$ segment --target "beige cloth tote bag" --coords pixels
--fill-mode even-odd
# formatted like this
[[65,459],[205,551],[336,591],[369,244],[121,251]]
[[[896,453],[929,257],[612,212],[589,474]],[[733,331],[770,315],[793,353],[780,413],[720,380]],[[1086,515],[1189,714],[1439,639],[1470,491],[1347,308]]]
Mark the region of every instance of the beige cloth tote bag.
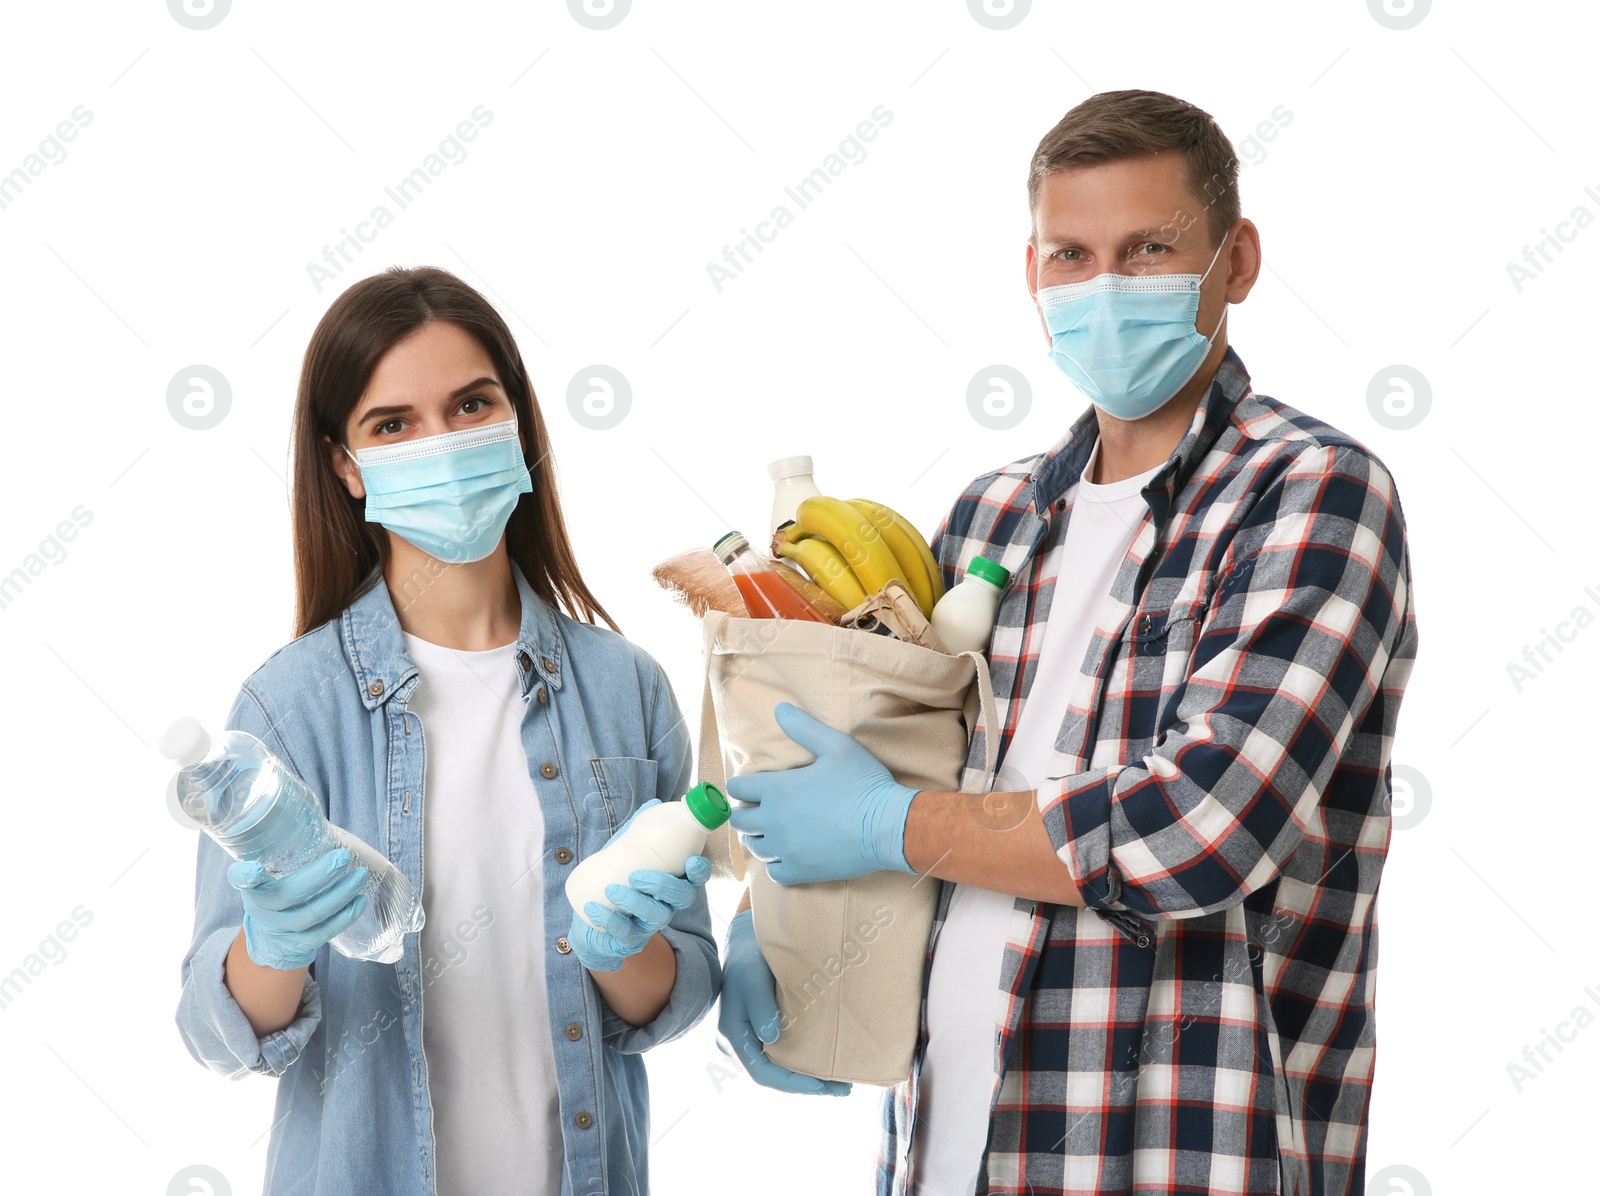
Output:
[[[957,791],[972,730],[981,711],[986,734],[985,786],[992,784],[997,736],[993,694],[986,659],[977,652],[952,655],[881,635],[807,621],[746,618],[711,611],[703,620],[706,679],[699,754],[700,778],[720,785],[727,776],[801,766],[814,758],[778,728],[773,707],[786,700],[862,743],[907,787]],[[892,1086],[909,1075],[919,1027],[922,976],[939,881],[900,872],[881,872],[843,881],[781,886],[770,880],[759,861],[748,860],[737,835],[727,824],[712,836],[707,851],[718,874],[749,879],[754,931],[777,984],[781,1032],[765,1053],[782,1067],[819,1078]]]

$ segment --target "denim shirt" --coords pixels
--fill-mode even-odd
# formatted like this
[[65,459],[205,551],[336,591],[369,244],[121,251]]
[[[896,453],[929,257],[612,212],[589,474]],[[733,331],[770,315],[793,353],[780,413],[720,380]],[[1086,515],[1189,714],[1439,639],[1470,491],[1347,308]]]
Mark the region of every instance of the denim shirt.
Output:
[[[634,1028],[612,1011],[566,940],[573,916],[562,887],[576,862],[599,849],[640,802],[679,800],[691,783],[690,739],[665,673],[649,654],[610,630],[573,620],[536,597],[516,562],[511,563],[523,608],[515,658],[523,701],[521,739],[544,817],[543,905],[545,967],[549,1011],[565,1158],[563,1195],[648,1191],[649,1108],[643,1050],[683,1034],[705,1015],[721,984],[704,891],[661,932],[674,950],[677,974],[668,1002],[654,1021]],[[420,959],[420,934],[406,935],[402,960],[390,965],[352,960],[324,945],[312,964],[291,1024],[258,1038],[223,982],[224,961],[242,923],[242,901],[224,876],[232,859],[207,834],[198,837],[195,929],[181,968],[182,988],[176,1019],[189,1053],[216,1073],[238,1080],[251,1072],[279,1078],[264,1190],[268,1194],[435,1196],[435,1148],[422,1027],[423,991],[450,961]],[[243,683],[226,725],[255,735],[316,793],[328,818],[386,854],[422,895],[425,731],[407,707],[420,675],[405,649],[388,587],[375,569],[369,588],[338,616],[280,648]]]

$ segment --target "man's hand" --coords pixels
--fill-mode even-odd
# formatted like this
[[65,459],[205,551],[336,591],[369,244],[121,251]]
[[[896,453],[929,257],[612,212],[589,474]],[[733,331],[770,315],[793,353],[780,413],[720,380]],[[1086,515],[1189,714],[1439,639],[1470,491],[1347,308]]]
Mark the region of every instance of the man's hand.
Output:
[[904,853],[905,824],[911,801],[919,791],[900,785],[874,756],[850,736],[827,726],[785,701],[774,708],[778,725],[791,739],[817,756],[814,763],[786,770],[735,777],[726,782],[729,796],[756,806],[733,809],[730,821],[750,855],[767,863],[768,876],[780,885],[845,879],[885,870],[913,872]]
[[750,909],[738,911],[733,919],[724,953],[724,972],[718,1016],[719,1049],[738,1058],[754,1081],[766,1087],[790,1093],[844,1095],[851,1091],[850,1083],[823,1080],[787,1070],[765,1057],[764,1044],[778,1040],[781,1026],[774,977],[755,940]]

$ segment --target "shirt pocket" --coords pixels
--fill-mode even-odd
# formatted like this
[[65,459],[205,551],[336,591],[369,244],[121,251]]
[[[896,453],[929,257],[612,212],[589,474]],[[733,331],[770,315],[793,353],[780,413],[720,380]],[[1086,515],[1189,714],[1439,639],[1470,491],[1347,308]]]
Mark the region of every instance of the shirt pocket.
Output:
[[1090,768],[1134,762],[1151,749],[1172,721],[1188,674],[1207,608],[1202,601],[1183,601],[1163,609],[1137,609],[1116,642],[1101,698],[1101,712]]
[[581,813],[584,830],[601,837],[592,849],[597,849],[644,802],[656,796],[658,764],[654,759],[618,756],[591,758],[590,762],[594,784],[584,800]]

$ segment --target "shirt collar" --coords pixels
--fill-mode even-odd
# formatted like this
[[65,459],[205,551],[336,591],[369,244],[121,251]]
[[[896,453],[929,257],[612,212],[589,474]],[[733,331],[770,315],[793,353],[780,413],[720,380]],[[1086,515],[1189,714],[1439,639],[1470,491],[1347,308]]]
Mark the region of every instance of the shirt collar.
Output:
[[[1182,488],[1229,422],[1237,402],[1250,391],[1249,373],[1231,344],[1226,349],[1207,394],[1199,404],[1188,430],[1160,471],[1153,476],[1143,492],[1159,518],[1170,508],[1172,497]],[[1032,475],[1035,509],[1042,513],[1052,506],[1079,480],[1099,432],[1092,405],[1075,420],[1064,436],[1041,458]]]
[[[368,588],[346,608],[341,620],[342,638],[364,705],[370,711],[385,703],[418,669],[406,650],[388,586],[376,566],[364,582]],[[521,599],[522,616],[515,657],[523,697],[538,679],[557,691],[561,688],[564,643],[552,608],[534,593],[518,563],[512,559],[511,567]]]

